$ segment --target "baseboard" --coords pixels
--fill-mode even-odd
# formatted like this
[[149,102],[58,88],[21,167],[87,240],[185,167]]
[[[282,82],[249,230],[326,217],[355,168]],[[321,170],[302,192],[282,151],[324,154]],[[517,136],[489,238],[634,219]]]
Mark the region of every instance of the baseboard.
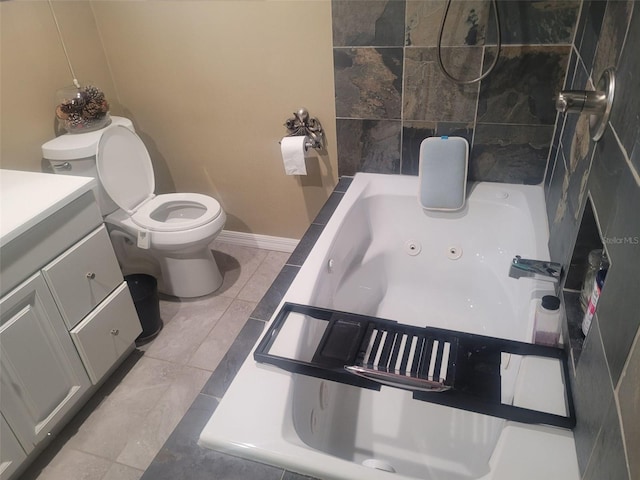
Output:
[[215,239],[227,243],[263,249],[291,253],[296,247],[299,241],[295,239],[248,233],[223,230]]

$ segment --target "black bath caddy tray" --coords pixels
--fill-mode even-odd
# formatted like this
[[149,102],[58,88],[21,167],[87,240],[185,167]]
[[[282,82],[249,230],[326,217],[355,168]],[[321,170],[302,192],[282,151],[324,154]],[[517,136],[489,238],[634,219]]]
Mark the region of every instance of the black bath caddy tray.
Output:
[[[378,390],[384,385],[412,391],[414,399],[530,424],[543,424],[572,429],[575,425],[575,414],[569,380],[569,371],[566,353],[563,349],[431,327],[416,327],[380,318],[285,302],[254,352],[256,362],[271,364],[290,372],[324,379],[363,388]],[[565,390],[566,416],[506,404],[501,401],[501,369],[502,353],[552,358],[561,362]],[[305,325],[294,327],[304,334],[303,345],[290,346],[284,340],[278,341],[278,337],[288,320],[292,325],[303,320]]]

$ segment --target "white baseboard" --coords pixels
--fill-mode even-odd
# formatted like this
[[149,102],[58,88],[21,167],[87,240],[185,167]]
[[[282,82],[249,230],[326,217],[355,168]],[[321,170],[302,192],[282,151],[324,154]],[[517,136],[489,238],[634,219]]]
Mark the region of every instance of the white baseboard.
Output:
[[215,239],[227,243],[263,249],[291,253],[296,247],[299,241],[295,239],[248,233],[223,230]]

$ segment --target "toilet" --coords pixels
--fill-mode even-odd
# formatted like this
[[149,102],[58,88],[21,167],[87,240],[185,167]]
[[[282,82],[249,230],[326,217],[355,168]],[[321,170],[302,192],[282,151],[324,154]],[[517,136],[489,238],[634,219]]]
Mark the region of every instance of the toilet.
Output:
[[43,157],[49,161],[55,173],[95,177],[99,183],[96,196],[115,251],[124,274],[145,273],[157,277],[159,292],[178,297],[197,297],[212,293],[222,285],[222,275],[208,246],[224,227],[226,215],[218,202],[211,197],[195,193],[175,193],[154,195],[155,183],[153,167],[146,147],[134,130],[132,122],[127,118],[112,116],[112,123],[103,129],[88,133],[63,135],[47,142],[42,147]]

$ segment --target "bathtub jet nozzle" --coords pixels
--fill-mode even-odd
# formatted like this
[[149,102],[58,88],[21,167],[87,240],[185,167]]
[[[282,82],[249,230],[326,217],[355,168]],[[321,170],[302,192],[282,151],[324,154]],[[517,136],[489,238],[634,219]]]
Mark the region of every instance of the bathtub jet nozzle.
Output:
[[558,281],[560,277],[562,268],[560,263],[542,260],[524,259],[521,256],[517,255],[513,259],[510,267],[509,276],[512,278],[518,279],[522,277],[533,277],[545,280]]

